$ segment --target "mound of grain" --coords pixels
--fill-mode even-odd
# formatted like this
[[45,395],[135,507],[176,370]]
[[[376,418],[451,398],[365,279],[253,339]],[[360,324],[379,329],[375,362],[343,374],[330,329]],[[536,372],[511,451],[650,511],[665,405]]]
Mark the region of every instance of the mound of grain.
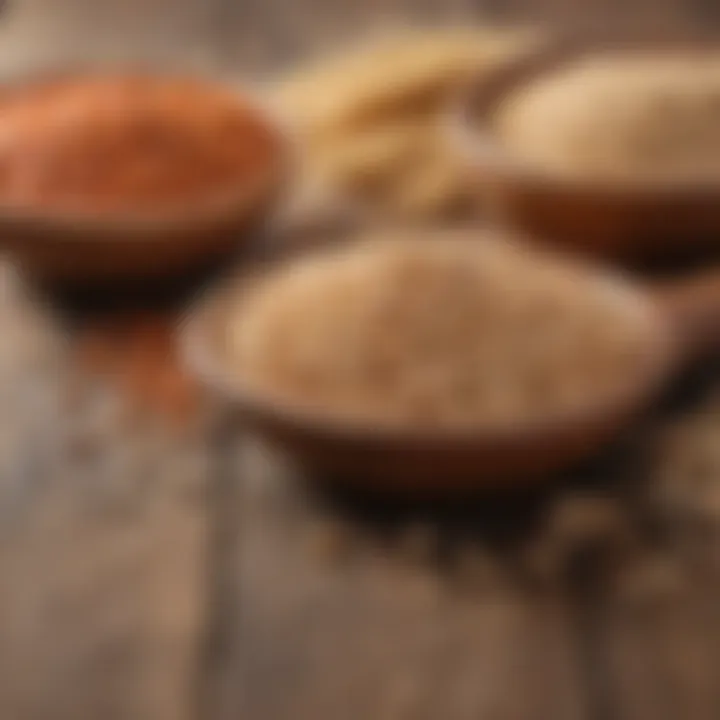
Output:
[[627,52],[590,57],[549,73],[510,95],[500,107],[496,117],[496,129],[505,146],[517,157],[550,171],[599,178],[720,178],[720,55],[713,53],[681,55],[675,54],[648,54]]
[[250,386],[286,404],[360,422],[406,426],[467,426],[509,424],[561,414],[600,400],[636,380],[647,357],[645,305],[631,294],[628,299],[614,284],[504,243],[482,242],[454,235],[446,237],[371,240],[303,259],[270,273],[244,298],[229,334],[239,373]]

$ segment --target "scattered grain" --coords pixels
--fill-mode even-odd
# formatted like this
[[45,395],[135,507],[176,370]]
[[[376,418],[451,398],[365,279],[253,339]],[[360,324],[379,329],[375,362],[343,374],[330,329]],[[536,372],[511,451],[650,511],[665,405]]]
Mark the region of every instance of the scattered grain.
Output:
[[457,548],[453,558],[452,567],[452,576],[459,589],[471,592],[483,592],[491,590],[499,585],[502,579],[499,563],[485,547],[471,543],[466,543]]
[[323,563],[335,567],[340,565],[347,560],[353,548],[352,530],[340,521],[326,518],[314,520],[308,529],[308,541],[312,555]]
[[716,523],[720,520],[720,424],[720,398],[716,395],[703,402],[700,406],[663,432],[658,443],[652,475],[653,482],[651,486],[652,499],[660,505],[661,509],[671,515],[688,514],[689,518],[701,519]]
[[402,529],[398,541],[398,548],[404,558],[421,565],[430,566],[437,560],[440,540],[437,527],[430,522],[415,522]]
[[626,545],[633,535],[632,524],[625,509],[619,500],[610,497],[598,496],[569,495],[558,501],[548,519],[548,531],[552,540],[565,556],[589,548],[608,548],[612,546]]
[[617,579],[617,585],[620,599],[632,607],[643,608],[678,596],[683,590],[683,580],[682,571],[678,564],[669,558],[661,556],[655,556],[626,567]]

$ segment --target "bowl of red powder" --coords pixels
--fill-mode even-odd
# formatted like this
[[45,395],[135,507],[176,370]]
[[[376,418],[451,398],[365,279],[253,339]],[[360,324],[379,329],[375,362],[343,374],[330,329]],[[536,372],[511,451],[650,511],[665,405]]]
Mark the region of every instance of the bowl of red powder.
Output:
[[197,78],[136,73],[69,75],[15,84],[0,91],[0,239],[29,271],[50,278],[94,280],[120,277],[151,278],[183,271],[238,249],[273,207],[288,177],[288,154],[284,134],[249,93]]

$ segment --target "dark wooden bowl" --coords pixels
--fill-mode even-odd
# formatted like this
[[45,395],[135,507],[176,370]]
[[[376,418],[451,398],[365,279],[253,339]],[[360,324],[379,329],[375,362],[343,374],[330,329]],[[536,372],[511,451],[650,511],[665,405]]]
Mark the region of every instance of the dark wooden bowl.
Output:
[[558,248],[610,260],[643,261],[678,255],[692,255],[708,249],[720,249],[720,182],[644,181],[609,182],[588,178],[568,179],[530,166],[501,146],[494,133],[493,118],[500,102],[515,90],[545,74],[589,55],[629,50],[655,52],[702,53],[720,51],[720,39],[696,36],[677,38],[662,32],[644,35],[575,37],[556,41],[536,52],[506,65],[491,77],[469,89],[452,113],[450,129],[458,150],[466,159],[478,197],[491,218]]
[[[199,266],[208,265],[238,249],[251,232],[265,220],[283,193],[291,174],[292,155],[289,135],[248,91],[237,90],[236,94],[244,109],[250,108],[273,142],[272,158],[254,176],[210,199],[150,212],[77,213],[45,208],[0,206],[0,248],[9,253],[30,276],[51,284],[94,286],[117,282],[154,281],[187,273]],[[28,78],[5,88],[5,93],[29,83],[39,83],[88,75],[80,70]],[[163,78],[173,76],[154,72],[133,73]],[[109,70],[110,77],[119,74]]]

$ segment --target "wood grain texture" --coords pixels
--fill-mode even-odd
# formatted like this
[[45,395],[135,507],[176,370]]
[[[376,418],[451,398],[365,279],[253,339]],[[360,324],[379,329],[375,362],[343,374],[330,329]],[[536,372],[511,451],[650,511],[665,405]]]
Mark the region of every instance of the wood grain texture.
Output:
[[207,455],[200,430],[172,428],[146,408],[128,402],[125,394],[70,364],[67,343],[62,341],[58,326],[41,322],[35,307],[12,289],[6,275],[0,276],[0,403],[2,407],[0,463],[0,716],[9,720],[107,718],[186,720],[195,717],[199,659],[205,624],[205,574],[207,546]]
[[[97,388],[91,388],[86,408],[67,410],[53,418],[54,428],[26,427],[24,466],[1,488],[0,505],[3,510],[0,550],[0,713],[14,720],[34,718],[164,718],[178,720],[194,717],[198,654],[203,635],[205,606],[206,498],[202,450],[140,419],[108,418],[115,412],[112,394],[103,399]],[[116,422],[131,427],[107,427]]]
[[533,596],[480,538],[452,539],[453,530],[430,517],[392,522],[343,517],[306,499],[273,465],[247,448],[243,476],[254,478],[244,486],[236,568],[239,590],[233,627],[236,634],[236,665],[242,693],[235,702],[253,717],[275,720],[325,717],[358,718],[466,719],[484,717],[528,719],[539,717],[579,720],[588,716],[578,671],[572,613],[566,613],[568,598],[557,584]]
[[245,477],[236,554],[236,610],[224,627],[236,637],[231,663],[241,687],[221,718],[244,706],[254,718],[344,717],[471,718],[614,718],[631,720],[717,717],[720,706],[718,667],[718,526],[711,524],[698,535],[696,518],[674,528],[654,507],[655,470],[645,457],[647,444],[662,448],[663,434],[650,427],[616,453],[579,474],[525,515],[521,502],[435,509],[427,514],[353,501],[351,505],[307,489],[269,456],[246,447],[237,476]]
[[671,559],[649,559],[626,570],[633,575],[610,585],[603,611],[604,626],[598,651],[606,653],[614,717],[635,720],[667,718],[682,718],[703,720],[717,717],[720,698],[716,633],[717,617],[709,616],[703,606],[708,601],[708,576],[692,576],[683,565],[673,565]]

